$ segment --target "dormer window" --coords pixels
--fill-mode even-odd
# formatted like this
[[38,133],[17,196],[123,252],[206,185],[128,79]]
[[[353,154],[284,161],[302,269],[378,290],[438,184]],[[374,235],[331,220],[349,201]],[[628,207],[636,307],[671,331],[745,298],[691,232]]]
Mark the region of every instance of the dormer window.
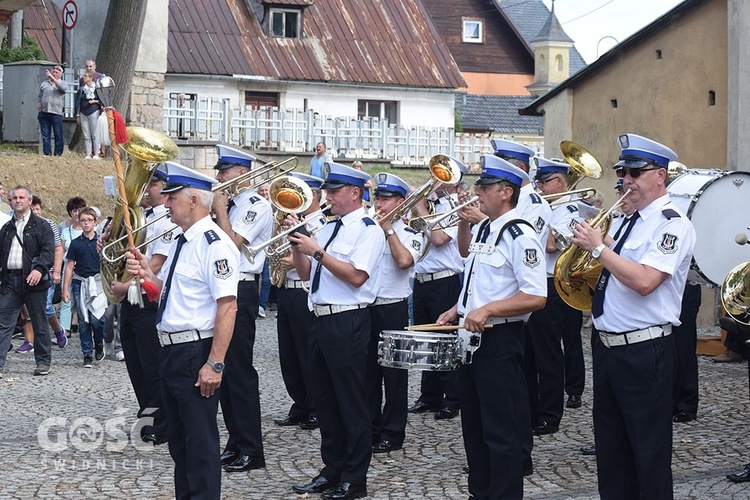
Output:
[[462,38],[464,43],[483,43],[483,21],[478,19],[463,19],[463,28],[462,32],[463,34]]
[[288,38],[300,38],[301,24],[301,11],[294,9],[288,9],[270,8],[270,34],[275,37]]

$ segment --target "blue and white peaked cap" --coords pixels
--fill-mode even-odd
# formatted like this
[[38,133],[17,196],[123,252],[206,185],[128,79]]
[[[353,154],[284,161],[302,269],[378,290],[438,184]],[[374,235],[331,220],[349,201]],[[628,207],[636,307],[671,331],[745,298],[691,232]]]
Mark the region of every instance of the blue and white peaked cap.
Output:
[[213,168],[216,170],[222,170],[233,167],[245,167],[249,169],[252,168],[252,164],[256,159],[254,156],[244,151],[223,145],[217,145],[216,148],[218,156],[218,160],[216,164]]
[[161,193],[165,194],[175,192],[185,188],[194,188],[204,190],[211,191],[213,186],[219,182],[215,179],[207,176],[197,171],[177,163],[171,162],[165,162],[167,173],[167,181]]
[[542,157],[535,157],[534,159],[536,163],[536,171],[535,180],[541,180],[546,178],[555,173],[562,173],[566,174],[569,172],[570,164],[546,159]]
[[337,163],[328,161],[324,163],[323,169],[325,176],[325,181],[321,187],[324,189],[337,189],[346,186],[364,187],[365,183],[370,180],[370,176],[365,172]]
[[157,180],[166,182],[168,177],[167,174],[166,165],[163,163],[158,163],[157,168],[153,171],[152,178],[153,180]]
[[521,144],[512,141],[499,139],[493,139],[491,143],[495,156],[506,159],[510,158],[519,160],[530,164],[530,158],[535,155],[535,151],[531,148]]
[[474,184],[479,185],[492,184],[503,181],[507,181],[519,187],[529,180],[528,174],[520,168],[503,159],[493,155],[480,155],[480,165],[482,169],[480,176]]
[[374,193],[377,196],[387,196],[385,197],[397,196],[406,197],[410,191],[410,187],[404,180],[393,174],[381,172],[376,174],[374,178],[376,183],[376,187]]
[[322,184],[324,183],[324,179],[314,176],[302,173],[296,172],[292,172],[289,174],[303,181],[312,188],[321,188]]
[[622,151],[618,162],[612,168],[617,169],[625,167],[630,168],[640,168],[650,164],[658,166],[667,169],[670,161],[676,160],[677,156],[675,152],[667,147],[650,139],[634,134],[621,134],[617,140]]

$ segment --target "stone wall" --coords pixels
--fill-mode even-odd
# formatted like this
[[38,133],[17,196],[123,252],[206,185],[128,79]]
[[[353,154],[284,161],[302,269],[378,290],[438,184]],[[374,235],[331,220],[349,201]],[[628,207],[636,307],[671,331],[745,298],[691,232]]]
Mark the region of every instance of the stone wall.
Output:
[[164,74],[153,72],[135,71],[131,91],[131,97],[127,120],[129,124],[140,126],[156,130],[162,130],[163,118]]

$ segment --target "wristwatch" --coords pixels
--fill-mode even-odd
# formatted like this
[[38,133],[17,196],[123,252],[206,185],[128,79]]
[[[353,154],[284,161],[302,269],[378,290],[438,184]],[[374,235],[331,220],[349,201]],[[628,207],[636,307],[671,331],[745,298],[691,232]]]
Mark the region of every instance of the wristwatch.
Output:
[[391,236],[397,233],[394,232],[396,231],[392,229],[392,228],[387,231],[386,231],[385,235],[386,239],[390,236]]
[[593,258],[598,260],[600,257],[602,252],[606,247],[605,243],[601,243],[591,251],[591,255]]
[[206,363],[217,373],[222,373],[226,365],[222,362],[216,362],[212,361],[208,358]]
[[319,262],[323,259],[324,255],[324,252],[321,250],[317,250],[312,256],[315,260]]

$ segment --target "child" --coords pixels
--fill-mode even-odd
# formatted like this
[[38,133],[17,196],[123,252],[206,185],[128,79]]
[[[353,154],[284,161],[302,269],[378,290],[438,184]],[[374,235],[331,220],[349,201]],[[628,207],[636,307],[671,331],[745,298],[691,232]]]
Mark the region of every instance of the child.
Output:
[[[97,219],[95,211],[90,207],[85,207],[79,213],[79,220],[83,233],[72,241],[66,257],[67,262],[62,290],[62,300],[66,303],[70,301],[71,292],[75,298],[76,310],[78,315],[81,346],[84,357],[84,367],[90,368],[93,364],[94,356],[98,362],[104,358],[104,313],[107,306],[107,302],[103,292],[99,270],[100,266],[100,259],[97,250],[97,238],[96,229]],[[92,330],[94,346],[92,348]],[[72,278],[72,286],[69,288]]]

